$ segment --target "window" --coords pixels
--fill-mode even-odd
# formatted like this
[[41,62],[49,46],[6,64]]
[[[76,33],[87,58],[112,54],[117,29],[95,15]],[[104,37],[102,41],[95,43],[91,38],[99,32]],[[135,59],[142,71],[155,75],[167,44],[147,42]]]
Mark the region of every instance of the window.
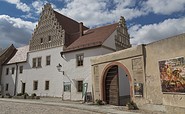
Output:
[[37,90],[38,88],[38,81],[33,81],[33,90]]
[[49,90],[49,81],[45,81],[45,90]]
[[38,59],[38,63],[37,67],[41,67],[41,60],[42,60],[40,56]]
[[6,75],[10,74],[9,73],[9,68],[6,68]]
[[71,86],[70,82],[64,82],[64,92],[70,92],[71,90]]
[[48,36],[48,41],[51,42],[51,36]]
[[32,68],[36,68],[36,58],[33,58],[32,63]]
[[77,91],[78,92],[82,92],[83,86],[83,81],[78,81],[77,84],[78,84]]
[[41,45],[43,42],[43,38],[41,38],[40,41]]
[[15,69],[16,68],[12,67],[12,74],[14,74]]
[[83,62],[84,56],[85,55],[81,54],[76,56],[77,62],[77,66],[83,66]]
[[20,66],[19,69],[19,73],[23,73],[23,66]]
[[5,89],[5,91],[8,91],[9,85],[10,84],[6,84]]
[[42,67],[41,63],[42,59],[43,58],[39,57],[37,58],[33,58],[32,63],[32,68]]
[[50,61],[51,56],[46,56],[46,65],[50,65],[50,63],[51,59]]

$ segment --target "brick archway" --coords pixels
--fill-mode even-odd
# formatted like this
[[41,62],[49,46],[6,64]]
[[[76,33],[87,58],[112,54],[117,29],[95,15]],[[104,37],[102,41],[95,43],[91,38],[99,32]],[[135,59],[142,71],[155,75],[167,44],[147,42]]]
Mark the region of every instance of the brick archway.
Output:
[[133,92],[132,79],[130,74],[128,70],[124,65],[119,62],[113,62],[109,64],[105,67],[101,76],[101,81],[100,88],[101,90],[100,91],[101,95],[100,96],[103,101],[107,100],[106,99],[105,86],[105,82],[106,76],[108,72],[111,68],[111,67],[116,65],[124,70],[128,77],[128,78],[130,85],[130,97],[132,101],[133,96]]

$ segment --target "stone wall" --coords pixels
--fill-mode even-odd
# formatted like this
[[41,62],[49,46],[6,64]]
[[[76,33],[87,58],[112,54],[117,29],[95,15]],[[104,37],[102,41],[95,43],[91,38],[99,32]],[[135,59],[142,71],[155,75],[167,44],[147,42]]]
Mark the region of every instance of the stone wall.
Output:
[[[128,73],[130,77],[130,81],[131,97],[139,106],[148,104],[161,106],[165,107],[165,111],[170,114],[178,111],[179,113],[180,114],[184,111],[185,111],[185,96],[184,92],[166,92],[162,91],[161,82],[160,70],[160,66],[159,62],[164,60],[175,59],[173,60],[180,58],[180,59],[185,57],[185,51],[184,53],[185,47],[185,34],[180,35],[165,39],[145,45],[141,45],[131,48],[110,54],[105,55],[94,58],[91,60],[92,64],[92,72],[94,72],[92,76],[93,80],[94,96],[94,100],[98,99],[102,99],[103,101],[103,78],[105,74],[107,69],[112,65],[124,66],[123,69]],[[143,85],[143,93],[141,96],[137,96],[134,92],[134,84],[138,83]],[[183,62],[177,64],[184,64],[184,60],[183,58]],[[180,69],[183,70],[184,72],[184,69]]]

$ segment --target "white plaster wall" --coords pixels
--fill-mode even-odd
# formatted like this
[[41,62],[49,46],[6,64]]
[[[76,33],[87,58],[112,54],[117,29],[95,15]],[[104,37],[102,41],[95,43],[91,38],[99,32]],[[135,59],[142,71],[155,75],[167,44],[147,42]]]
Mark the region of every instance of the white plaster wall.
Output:
[[[19,66],[23,65],[23,72],[22,74],[18,73],[17,93],[21,93],[22,86],[22,82],[26,83],[26,87],[25,92],[29,94],[35,93],[40,96],[62,97],[63,95],[63,82],[69,82],[69,80],[67,76],[72,80],[71,88],[71,92],[65,92],[64,95],[64,99],[78,100],[82,100],[82,93],[77,91],[76,86],[77,88],[77,81],[83,79],[84,83],[88,83],[88,92],[92,92],[91,66],[90,59],[95,56],[113,52],[111,50],[101,47],[88,49],[84,50],[65,53],[65,59],[61,58],[60,52],[62,51],[62,47],[56,47],[58,48],[54,48],[40,51],[30,52],[28,53],[27,62],[18,64]],[[8,77],[5,75],[7,66],[11,70],[12,65],[13,66],[17,66],[15,64],[9,65],[3,66],[3,73],[2,80],[3,84],[10,83],[9,86],[9,91],[7,91],[13,95],[14,89],[15,76],[16,72],[15,72],[13,76],[8,76]],[[42,68],[32,68],[32,58],[42,57]],[[85,58],[84,59],[84,65],[79,67],[77,67],[76,62],[76,55],[83,53]],[[65,72],[65,76],[63,76],[62,72],[58,72],[57,68],[56,67],[59,63],[63,66],[64,67],[62,67]],[[47,66],[46,65],[46,56],[47,56],[50,55],[51,57],[51,65]],[[33,83],[34,79],[38,81],[38,90],[33,90]],[[48,81],[46,80],[50,81],[49,88],[49,90],[45,90],[45,81]]]
[[115,50],[116,50],[115,39],[115,35],[117,34],[117,30],[116,30],[104,41],[103,45],[107,47],[109,47]]
[[[61,57],[60,53],[62,49],[61,47],[56,47],[58,48],[53,48],[45,50],[43,50],[35,52],[30,52],[28,55],[28,62],[27,67],[26,67],[24,76],[21,77],[20,75],[19,80],[22,78],[23,82],[27,83],[26,84],[26,92],[30,94],[32,93],[36,93],[38,95],[42,96],[46,96],[61,97],[62,95],[62,79],[61,72],[58,72],[57,68],[56,67],[61,61]],[[32,58],[42,57],[42,67],[40,68],[32,68]],[[33,81],[36,80],[38,81],[38,90],[33,90]],[[51,61],[49,66],[46,66],[46,56],[51,56]],[[45,90],[45,81],[49,81],[49,90]]]
[[[66,59],[63,64],[63,70],[65,71],[65,75],[69,76],[69,77],[72,81],[71,87],[71,96],[67,96],[68,95],[70,95],[69,93],[66,93],[65,99],[69,99],[69,97],[70,97],[74,100],[82,100],[82,94],[81,92],[77,92],[77,81],[79,80],[83,80],[84,83],[88,83],[88,92],[92,92],[92,85],[91,68],[91,64],[90,59],[95,56],[100,55],[101,55],[112,52],[112,51],[109,50],[104,48],[92,48],[90,49],[89,49],[78,51],[67,53],[64,55]],[[84,55],[84,61],[83,66],[81,66],[77,67],[76,62],[76,56],[77,54],[81,54],[83,53]],[[65,81],[69,81],[65,76],[64,79]]]
[[124,70],[120,67],[118,67],[119,76],[118,74],[119,78],[119,96],[123,96],[130,95],[130,86],[128,78],[129,77],[125,75],[127,75]]
[[[3,67],[2,76],[2,80],[1,82],[3,86],[3,94],[6,95],[4,94],[8,93],[13,96],[14,95],[15,85],[16,81],[15,83],[16,76],[16,72],[17,74],[17,79],[18,77],[17,82],[17,84],[16,93],[20,93],[21,92],[21,88],[20,87],[18,88],[20,82],[19,77],[20,77],[24,76],[25,68],[27,65],[27,63],[25,62],[23,63],[17,63],[18,67],[18,72],[16,69],[16,64],[4,65]],[[21,75],[19,72],[19,67],[22,66],[23,66],[23,72]],[[9,84],[8,91],[5,91],[5,88],[6,84]],[[7,76],[6,73],[6,68],[9,68],[9,73]],[[12,67],[13,67],[15,68],[14,73],[13,75],[12,72]]]

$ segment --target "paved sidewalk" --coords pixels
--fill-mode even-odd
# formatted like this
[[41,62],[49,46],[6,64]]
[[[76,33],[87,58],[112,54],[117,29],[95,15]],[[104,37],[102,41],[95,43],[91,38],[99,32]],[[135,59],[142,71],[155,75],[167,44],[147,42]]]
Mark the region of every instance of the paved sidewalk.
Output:
[[39,100],[19,99],[12,99],[0,98],[1,101],[14,102],[28,103],[35,104],[49,105],[58,106],[69,108],[77,109],[82,110],[86,110],[88,111],[101,113],[106,114],[141,114],[139,113],[126,111],[122,111],[118,110],[115,108],[117,106],[107,105],[101,105],[101,106],[90,104],[83,104],[80,102],[63,101],[61,99],[57,98],[42,98]]

